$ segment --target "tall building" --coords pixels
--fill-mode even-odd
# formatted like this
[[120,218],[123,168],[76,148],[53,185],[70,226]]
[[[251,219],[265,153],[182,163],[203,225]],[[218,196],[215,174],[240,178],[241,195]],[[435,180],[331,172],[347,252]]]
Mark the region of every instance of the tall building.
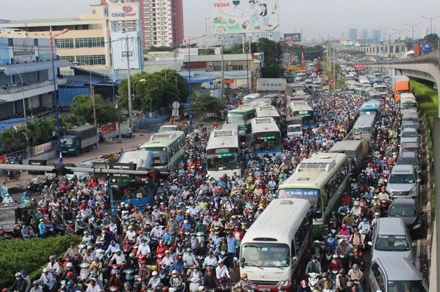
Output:
[[184,29],[183,6],[183,0],[139,0],[141,4],[141,8],[142,14],[141,13],[142,30],[144,37],[144,48],[155,46],[170,46],[182,44],[184,39]]
[[350,28],[348,31],[348,39],[351,40],[357,40],[357,34],[358,32],[356,28]]
[[381,30],[373,30],[372,33],[372,37],[373,41],[377,43],[381,41],[381,39],[382,35]]
[[368,39],[368,31],[367,29],[363,29],[361,32],[360,40],[365,41]]

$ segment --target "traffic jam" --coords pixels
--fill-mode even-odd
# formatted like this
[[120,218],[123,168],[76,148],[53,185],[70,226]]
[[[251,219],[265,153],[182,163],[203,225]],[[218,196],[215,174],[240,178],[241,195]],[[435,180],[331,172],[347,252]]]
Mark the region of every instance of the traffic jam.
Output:
[[[268,85],[283,86],[286,90],[237,96],[235,107],[227,112],[224,124],[194,124],[192,131],[184,132],[175,126],[165,125],[137,150],[121,153],[120,162],[141,158],[168,175],[153,175],[145,179],[123,177],[109,180],[87,176],[58,177],[34,188],[41,193],[41,200],[28,197],[21,200],[29,201],[28,208],[17,215],[17,223],[11,236],[24,239],[74,233],[82,236],[81,244],[72,243],[64,256],[51,256],[39,279],[29,284],[44,291],[216,291],[429,291],[418,269],[417,240],[425,238],[428,226],[427,217],[423,210],[426,200],[422,185],[426,183],[425,151],[420,136],[421,127],[415,98],[404,78],[392,78],[346,62],[340,74],[347,80],[343,89],[330,92],[321,88],[330,83],[325,75],[312,72],[296,73],[291,84],[283,80]],[[29,279],[25,272],[17,271],[12,292]],[[394,90],[396,86],[405,86],[409,88]]]

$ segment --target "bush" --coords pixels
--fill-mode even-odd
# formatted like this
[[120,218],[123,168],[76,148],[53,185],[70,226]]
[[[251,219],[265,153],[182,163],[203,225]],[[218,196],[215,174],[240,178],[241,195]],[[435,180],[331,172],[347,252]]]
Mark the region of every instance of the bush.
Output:
[[41,239],[37,238],[30,240],[9,240],[0,242],[0,287],[9,287],[13,282],[15,277],[14,274],[19,271],[24,270],[29,274],[31,279],[38,278],[40,275],[42,266],[47,264],[49,256],[55,254],[60,255],[64,254],[72,241],[76,243],[80,242],[80,237],[73,235],[66,235],[64,236],[50,237],[46,239]]

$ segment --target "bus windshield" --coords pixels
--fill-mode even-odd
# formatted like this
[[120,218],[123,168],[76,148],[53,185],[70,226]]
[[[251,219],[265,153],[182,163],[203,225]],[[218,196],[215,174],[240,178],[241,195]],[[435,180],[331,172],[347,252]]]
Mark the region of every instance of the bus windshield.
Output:
[[369,127],[356,127],[358,128],[354,128],[354,130],[353,130],[355,135],[363,134],[364,135],[370,135],[371,131],[371,128]]
[[242,250],[242,254],[241,256],[245,261],[244,265],[250,266],[265,267],[290,267],[290,259],[289,246],[286,244],[259,243],[252,243],[250,244],[244,244]]
[[264,133],[255,133],[254,136],[254,145],[253,145],[255,150],[266,150],[277,149],[281,149],[281,143],[280,139],[279,134],[278,132],[266,132]]
[[238,148],[219,148],[217,149],[208,149],[207,154],[208,170],[213,171],[228,169],[236,169],[240,167],[238,156]]
[[167,152],[166,148],[160,147],[149,147],[144,149],[152,152],[152,166],[163,166],[167,165],[168,161],[167,156]]

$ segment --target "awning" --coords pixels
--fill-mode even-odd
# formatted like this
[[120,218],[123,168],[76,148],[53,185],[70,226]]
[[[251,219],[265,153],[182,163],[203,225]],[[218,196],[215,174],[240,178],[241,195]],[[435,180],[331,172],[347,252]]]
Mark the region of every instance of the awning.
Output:
[[106,79],[110,79],[107,75],[103,74],[90,70],[89,70],[82,68],[76,67],[72,67],[70,68],[74,70],[74,75],[90,75],[102,78],[106,80]]
[[[4,74],[8,76],[15,75],[17,74],[17,72],[21,74],[28,73],[36,72],[49,69],[52,68],[52,62],[50,61],[46,61],[44,62],[37,62],[20,64],[16,64],[1,66],[0,68],[5,69]],[[70,62],[66,60],[55,60],[53,65],[57,68],[62,67],[70,67],[74,65]]]

